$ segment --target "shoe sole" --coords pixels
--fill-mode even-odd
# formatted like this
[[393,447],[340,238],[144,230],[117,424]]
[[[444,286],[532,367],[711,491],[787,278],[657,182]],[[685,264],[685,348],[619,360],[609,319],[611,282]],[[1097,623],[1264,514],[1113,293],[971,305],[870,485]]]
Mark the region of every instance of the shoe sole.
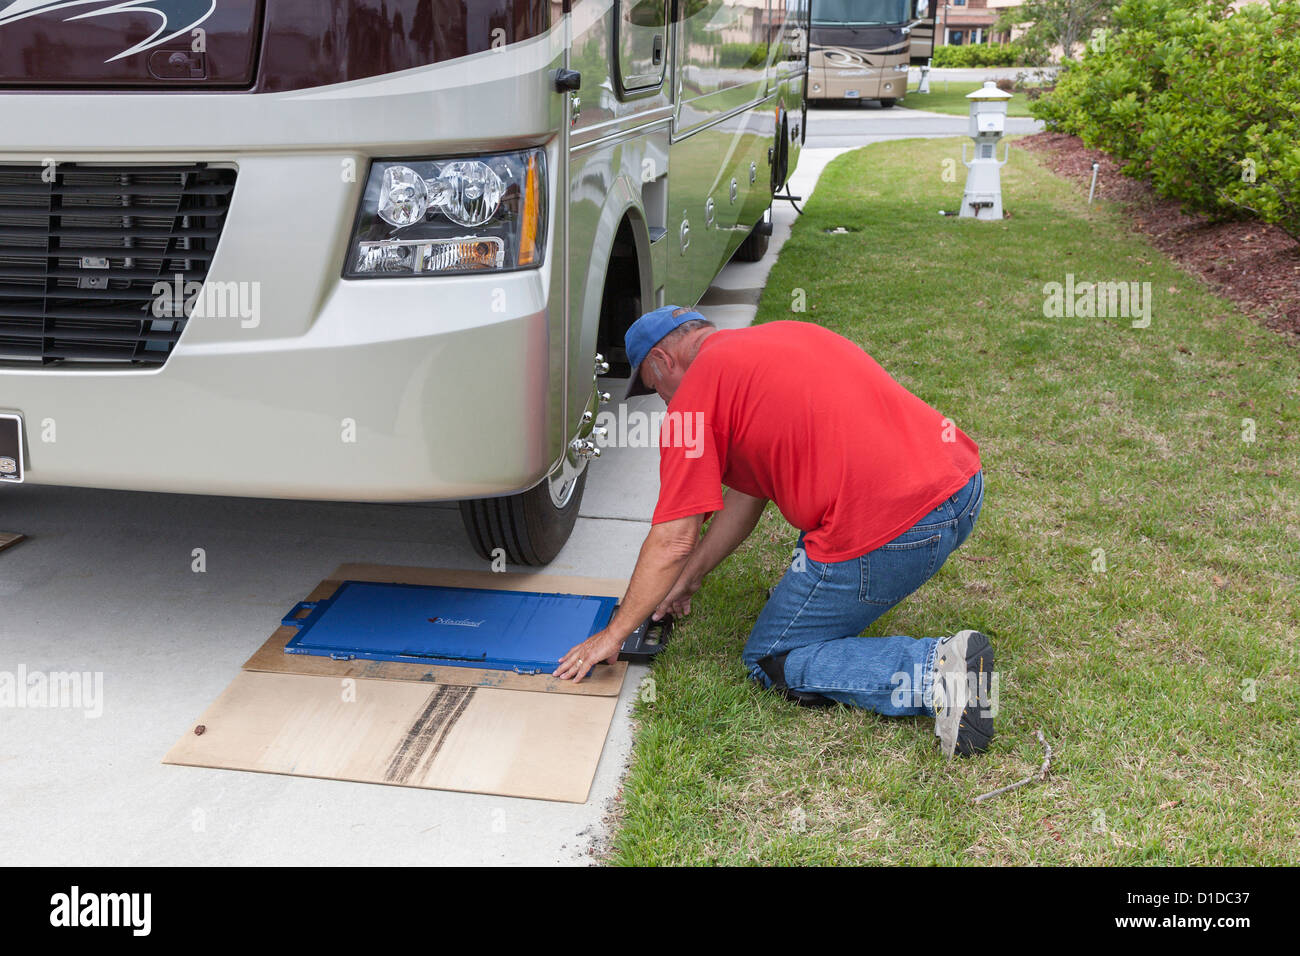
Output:
[[[980,632],[967,630],[954,635],[947,646],[954,650],[964,650],[964,668],[958,681],[944,680],[944,692],[951,690],[951,708],[945,705],[943,716],[936,716],[936,730],[945,756],[965,756],[986,751],[994,734],[990,693],[994,663],[994,651],[987,637]],[[971,674],[975,685],[971,687]]]

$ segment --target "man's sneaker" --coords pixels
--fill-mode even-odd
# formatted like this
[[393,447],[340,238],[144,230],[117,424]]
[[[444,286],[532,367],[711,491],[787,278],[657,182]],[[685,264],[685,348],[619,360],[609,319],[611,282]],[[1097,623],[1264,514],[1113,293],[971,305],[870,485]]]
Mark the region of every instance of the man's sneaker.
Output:
[[810,707],[824,707],[833,705],[836,701],[820,694],[793,690],[785,683],[784,664],[789,652],[776,656],[765,656],[756,662],[771,681],[770,689],[783,694],[788,699],[801,706]]
[[950,758],[955,754],[965,756],[986,750],[994,734],[993,709],[991,686],[993,681],[994,651],[987,637],[977,631],[965,630],[940,640],[937,648],[933,687],[933,704],[935,711],[935,735],[939,737],[944,754]]

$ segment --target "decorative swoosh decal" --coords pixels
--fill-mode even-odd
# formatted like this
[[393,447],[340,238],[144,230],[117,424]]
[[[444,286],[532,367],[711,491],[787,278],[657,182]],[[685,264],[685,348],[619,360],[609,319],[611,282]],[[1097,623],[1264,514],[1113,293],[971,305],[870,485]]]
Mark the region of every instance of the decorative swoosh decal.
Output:
[[156,31],[146,39],[106,61],[111,62],[160,45],[188,33],[211,16],[216,10],[217,0],[108,0],[43,0],[14,0],[0,7],[0,28],[10,23],[45,13],[95,4],[99,4],[99,8],[85,11],[65,18],[65,21],[98,17],[127,12],[146,12],[156,15],[161,22]]

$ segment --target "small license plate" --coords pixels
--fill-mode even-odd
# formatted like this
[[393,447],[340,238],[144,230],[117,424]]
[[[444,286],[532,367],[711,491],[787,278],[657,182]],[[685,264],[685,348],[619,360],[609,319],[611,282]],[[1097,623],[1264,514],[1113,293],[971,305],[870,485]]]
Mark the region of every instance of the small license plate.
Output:
[[860,98],[860,94],[858,90],[846,90],[844,94],[845,98]]
[[24,480],[23,433],[21,416],[10,414],[0,414],[0,482],[20,483]]

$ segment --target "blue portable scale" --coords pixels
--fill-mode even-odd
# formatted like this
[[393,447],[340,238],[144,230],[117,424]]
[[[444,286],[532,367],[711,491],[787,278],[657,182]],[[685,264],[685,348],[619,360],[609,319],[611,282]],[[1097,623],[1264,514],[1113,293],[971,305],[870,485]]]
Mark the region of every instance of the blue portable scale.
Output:
[[367,659],[511,670],[521,673],[551,673],[568,650],[606,626],[618,601],[614,597],[370,582],[347,580],[328,599],[298,603],[281,621],[299,631],[285,646],[285,653],[326,656],[336,660]]

